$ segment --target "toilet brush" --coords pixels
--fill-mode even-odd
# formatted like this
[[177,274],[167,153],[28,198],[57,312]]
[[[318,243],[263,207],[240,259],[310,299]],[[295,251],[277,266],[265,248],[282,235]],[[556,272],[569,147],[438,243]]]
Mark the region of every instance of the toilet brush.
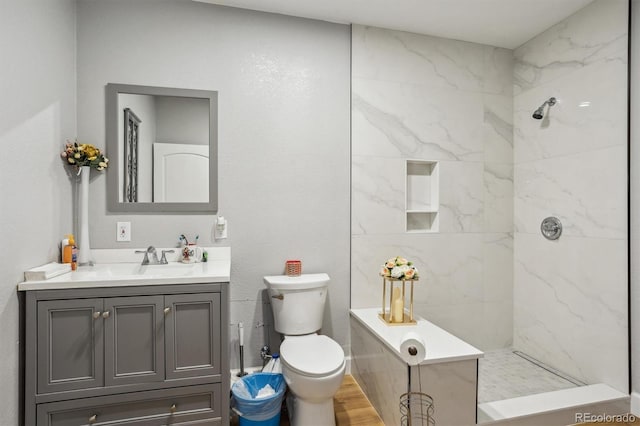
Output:
[[240,371],[236,374],[239,378],[248,374],[244,371],[244,330],[243,323],[239,322],[238,326],[239,336],[239,353]]

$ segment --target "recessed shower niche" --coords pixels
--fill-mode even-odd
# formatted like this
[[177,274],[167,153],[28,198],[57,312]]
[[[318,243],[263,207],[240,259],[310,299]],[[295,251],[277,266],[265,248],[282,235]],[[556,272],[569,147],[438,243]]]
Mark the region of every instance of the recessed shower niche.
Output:
[[439,219],[438,215],[439,205],[439,165],[437,161],[415,160],[406,160],[406,231],[410,233],[418,233],[437,232],[439,228]]

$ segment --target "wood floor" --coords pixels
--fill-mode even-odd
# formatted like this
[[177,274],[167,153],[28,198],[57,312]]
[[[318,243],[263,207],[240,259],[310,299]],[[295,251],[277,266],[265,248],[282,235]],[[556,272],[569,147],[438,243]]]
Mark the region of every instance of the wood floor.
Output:
[[364,394],[360,387],[352,376],[346,375],[344,380],[340,389],[334,398],[334,407],[336,415],[336,422],[337,426],[384,426],[383,422]]
[[[336,421],[336,426],[384,426],[384,424],[352,376],[346,375],[340,388],[334,398],[334,406]],[[286,403],[281,415],[280,426],[288,426],[290,425],[286,408]],[[230,425],[238,425],[237,418],[233,418]]]

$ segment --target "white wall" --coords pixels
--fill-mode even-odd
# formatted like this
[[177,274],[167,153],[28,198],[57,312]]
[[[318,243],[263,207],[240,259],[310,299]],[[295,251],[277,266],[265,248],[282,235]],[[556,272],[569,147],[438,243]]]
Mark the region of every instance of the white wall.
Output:
[[[114,0],[105,2],[81,0],[78,4],[78,109],[79,137],[104,147],[105,85],[110,82],[219,91],[219,212],[229,220],[229,239],[219,244],[232,246],[231,303],[231,323],[245,322],[246,365],[258,365],[258,350],[266,342],[264,322],[269,324],[270,306],[263,301],[262,275],[283,273],[285,259],[301,258],[304,272],[328,272],[332,278],[323,331],[344,345],[348,345],[349,268],[349,136],[350,74],[349,27],[314,21],[185,1],[150,0],[132,1]],[[93,179],[90,210],[92,247],[108,248],[175,245],[179,234],[200,235],[201,244],[212,245],[213,215],[150,215],[112,214],[105,210],[105,176]],[[116,221],[132,221],[132,243],[115,243]],[[232,352],[231,366],[237,366],[237,356]],[[236,328],[231,325],[231,335],[235,340]]]
[[58,246],[63,235],[72,231],[72,208],[73,180],[65,173],[71,169],[62,162],[60,155],[66,139],[76,137],[76,107],[75,2],[71,0],[24,0],[20,1],[2,1],[0,5],[0,48],[2,65],[0,73],[0,144],[3,153],[0,157],[0,220],[4,242],[0,251],[0,382],[0,395],[4,403],[0,413],[0,425],[17,425],[19,421],[19,308],[16,284],[22,280],[24,270],[52,261],[59,260]]
[[[381,282],[377,272],[388,257],[401,255],[414,262],[422,274],[416,290],[416,312],[481,349],[501,348],[512,344],[512,234],[513,226],[512,157],[512,51],[483,45],[370,27],[354,26],[352,41],[353,70],[352,109],[352,280],[351,299],[353,307],[376,307],[381,305]],[[439,230],[435,233],[407,233],[405,227],[405,163],[407,159],[438,161],[440,169],[439,202]]]
[[[604,382],[623,392],[628,392],[627,236],[627,2],[623,0],[598,0],[516,49],[514,113],[515,192],[514,347],[552,366],[589,383]],[[559,240],[549,242],[540,234],[540,223],[546,216],[556,216],[563,222],[563,234]],[[558,103],[549,110],[545,119],[536,121],[530,117],[540,104],[551,96],[558,98]]]
[[155,96],[155,103],[157,115],[156,128],[156,142],[168,143],[209,145],[209,99],[185,98],[161,96]]

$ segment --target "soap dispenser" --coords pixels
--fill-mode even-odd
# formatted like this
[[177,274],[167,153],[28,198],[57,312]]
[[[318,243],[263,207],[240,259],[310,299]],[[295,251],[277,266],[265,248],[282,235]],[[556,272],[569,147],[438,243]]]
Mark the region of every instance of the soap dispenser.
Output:
[[226,239],[227,237],[227,223],[226,219],[222,216],[217,216],[216,221],[214,227],[214,238],[215,240]]

